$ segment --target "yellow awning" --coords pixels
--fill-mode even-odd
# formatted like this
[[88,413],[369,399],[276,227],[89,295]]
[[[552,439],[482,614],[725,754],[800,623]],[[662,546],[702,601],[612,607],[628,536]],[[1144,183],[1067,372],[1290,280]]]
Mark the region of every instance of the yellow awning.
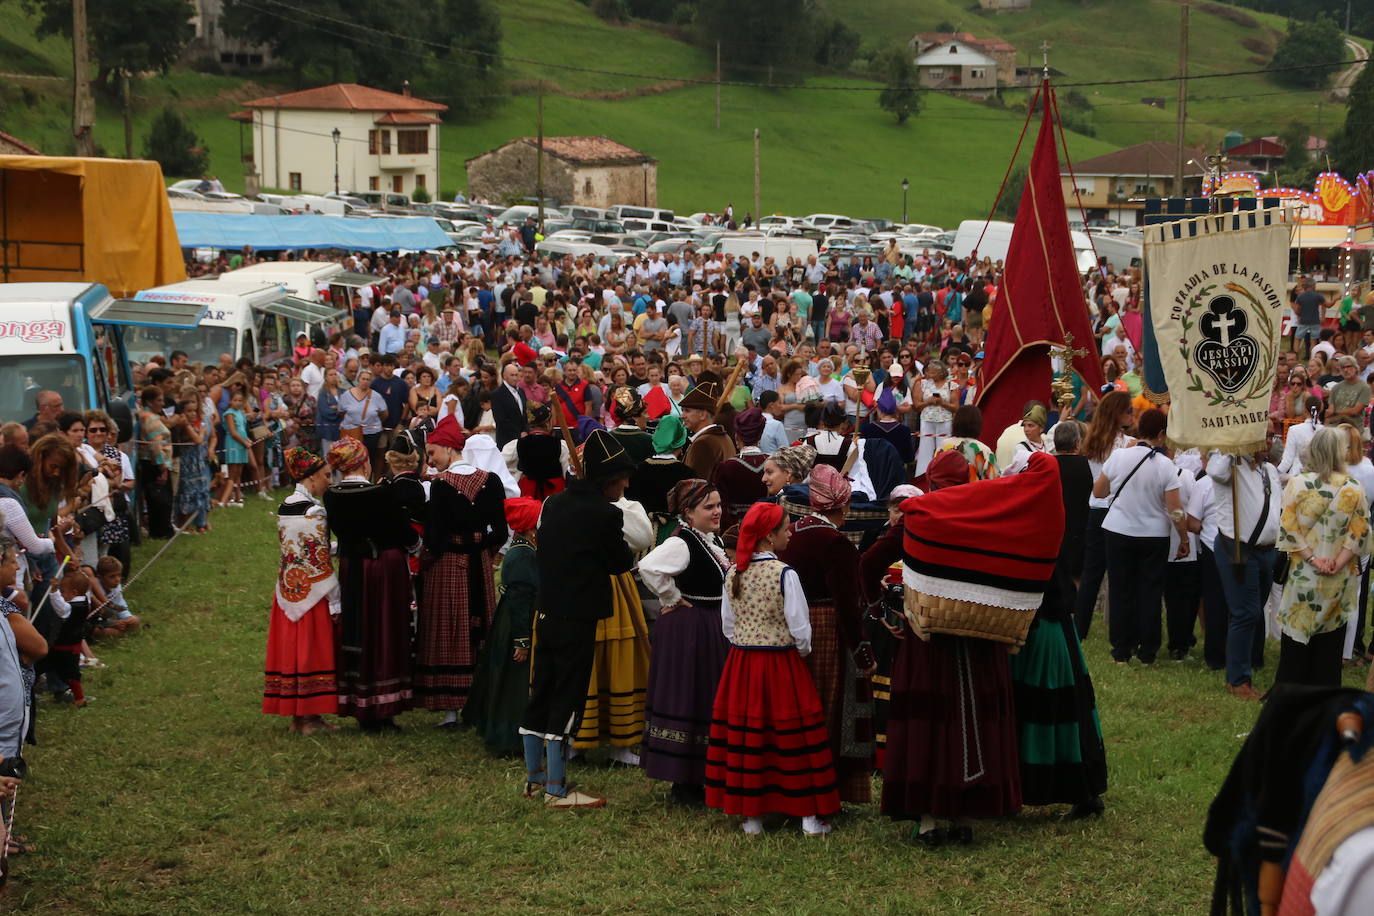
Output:
[[1349,235],[1349,227],[1339,226],[1299,225],[1295,230],[1290,241],[1290,249],[1307,248],[1336,248],[1346,241]]
[[138,291],[187,279],[160,166],[153,161],[41,156],[0,156],[0,223],[4,238],[0,240],[0,281],[17,282],[87,281],[103,283],[115,297],[131,296]]

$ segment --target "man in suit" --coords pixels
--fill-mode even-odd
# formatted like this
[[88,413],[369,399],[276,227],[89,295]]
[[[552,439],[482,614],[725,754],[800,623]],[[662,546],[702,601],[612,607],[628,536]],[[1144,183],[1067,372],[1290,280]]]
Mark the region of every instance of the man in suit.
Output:
[[498,448],[502,448],[528,429],[526,413],[526,397],[518,386],[520,380],[521,370],[518,364],[512,360],[502,368],[502,385],[492,394],[492,412],[496,427],[496,441]]
[[565,490],[545,500],[538,530],[537,559],[540,583],[535,624],[536,651],[533,658],[529,697],[521,730],[527,768],[526,797],[543,793],[546,805],[553,807],[602,807],[604,798],[567,788],[564,763],[571,738],[577,731],[594,662],[598,621],[613,614],[611,577],[632,569],[634,560],[623,534],[624,515],[614,503],[623,495],[636,465],[619,441],[604,430],[595,430],[583,448],[584,478],[569,481]]

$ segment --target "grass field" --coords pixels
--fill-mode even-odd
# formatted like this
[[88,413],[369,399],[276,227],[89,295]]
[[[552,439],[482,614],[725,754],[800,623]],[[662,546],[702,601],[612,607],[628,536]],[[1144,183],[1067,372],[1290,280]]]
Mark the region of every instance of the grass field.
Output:
[[[1258,708],[1225,695],[1218,676],[1195,661],[1124,667],[1108,664],[1100,626],[1087,644],[1112,768],[1105,818],[1071,825],[1046,808],[980,827],[976,847],[928,852],[908,844],[905,829],[866,805],[839,819],[829,840],[806,840],[794,823],[751,841],[719,813],[680,809],[637,771],[574,762],[572,777],[611,800],[601,811],[555,812],[519,797],[524,767],[514,759],[490,759],[472,734],[438,732],[435,713],[409,712],[399,734],[366,737],[353,728],[300,740],[259,712],[262,658],[277,551],[270,503],[252,500],[246,509],[217,511],[210,536],[180,538],[129,592],[131,606],[151,627],[99,652],[111,667],[87,675],[88,709],[42,707],[31,778],[18,799],[21,828],[40,848],[20,860],[2,910],[37,914],[406,913],[470,912],[897,913],[1193,913],[1205,910],[1214,865],[1199,842],[1205,811]],[[1256,676],[1267,687],[1272,666]]]

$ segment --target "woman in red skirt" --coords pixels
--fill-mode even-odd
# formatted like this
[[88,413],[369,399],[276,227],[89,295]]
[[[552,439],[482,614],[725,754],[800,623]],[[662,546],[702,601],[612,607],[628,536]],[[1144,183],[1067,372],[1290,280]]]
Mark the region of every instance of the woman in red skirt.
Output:
[[763,833],[762,816],[770,812],[803,817],[802,830],[810,836],[825,835],[831,828],[825,819],[839,811],[840,804],[825,718],[817,691],[802,657],[810,651],[811,633],[806,599],[796,573],[773,553],[786,546],[789,534],[785,512],[776,504],[756,503],[741,523],[735,566],[727,573],[721,611],[723,633],[732,643],[715,699],[705,775],[707,806],[744,818],[743,831],[752,835]]
[[287,451],[284,461],[297,486],[278,509],[278,524],[281,553],[278,579],[270,618],[266,655],[263,713],[292,717],[291,732],[309,735],[323,729],[335,729],[320,717],[338,710],[333,619],[341,612],[339,584],[333,570],[325,511],[319,501],[332,480],[329,466],[322,458],[298,446]]

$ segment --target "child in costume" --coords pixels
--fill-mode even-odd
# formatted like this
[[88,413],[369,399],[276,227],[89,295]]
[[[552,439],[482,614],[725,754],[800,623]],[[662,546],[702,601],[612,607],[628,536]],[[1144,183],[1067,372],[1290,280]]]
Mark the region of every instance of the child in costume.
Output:
[[803,832],[815,837],[831,830],[825,819],[839,811],[840,802],[824,711],[803,656],[810,651],[809,609],[797,574],[774,554],[786,546],[790,534],[785,511],[777,504],[757,503],[745,514],[736,548],[736,563],[727,574],[721,608],[722,629],[731,645],[715,698],[705,776],[707,806],[744,818],[743,831],[754,836],[763,832],[762,816],[773,812],[803,817]]

